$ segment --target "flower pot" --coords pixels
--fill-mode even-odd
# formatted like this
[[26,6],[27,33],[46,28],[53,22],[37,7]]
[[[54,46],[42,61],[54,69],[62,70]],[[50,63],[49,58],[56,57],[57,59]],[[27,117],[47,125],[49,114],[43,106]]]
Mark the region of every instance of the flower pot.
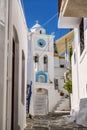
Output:
[[60,96],[64,96],[64,93],[62,92],[60,92]]

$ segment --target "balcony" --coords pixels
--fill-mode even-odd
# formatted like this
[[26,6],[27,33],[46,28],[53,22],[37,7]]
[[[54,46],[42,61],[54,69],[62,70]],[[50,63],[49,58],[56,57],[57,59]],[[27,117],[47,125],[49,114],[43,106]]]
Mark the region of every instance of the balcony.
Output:
[[83,17],[87,17],[87,0],[62,0],[61,11],[63,15],[63,16],[72,17],[79,17],[79,18]]
[[[66,8],[67,10],[66,6],[67,8],[67,2],[72,0],[59,0],[59,16],[58,27],[61,28],[74,28],[78,27],[79,23],[80,25],[81,19],[82,18],[75,17],[70,16],[72,15],[68,16],[66,15],[65,17]],[[73,1],[74,1],[75,0],[73,0]],[[68,11],[69,13],[69,10]]]

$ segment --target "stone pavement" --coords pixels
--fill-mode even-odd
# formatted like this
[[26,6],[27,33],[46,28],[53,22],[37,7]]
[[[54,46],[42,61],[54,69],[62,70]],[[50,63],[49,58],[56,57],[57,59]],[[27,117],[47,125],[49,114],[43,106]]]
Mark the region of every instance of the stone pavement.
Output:
[[53,114],[55,113],[51,113],[45,116],[36,116],[31,119],[29,118],[27,118],[27,126],[25,130],[87,130],[87,128],[85,127],[80,126],[78,125],[74,122],[72,122],[72,123],[67,121],[66,119],[67,115],[66,114],[68,113],[59,113]]

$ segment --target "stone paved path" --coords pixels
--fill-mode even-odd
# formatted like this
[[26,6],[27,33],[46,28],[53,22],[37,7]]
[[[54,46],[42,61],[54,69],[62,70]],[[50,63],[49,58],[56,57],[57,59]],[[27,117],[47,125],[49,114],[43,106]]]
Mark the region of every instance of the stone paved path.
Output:
[[75,122],[71,123],[66,121],[66,115],[60,114],[56,113],[58,114],[51,114],[44,116],[37,116],[31,119],[27,118],[27,126],[25,130],[87,130],[87,128],[77,125]]

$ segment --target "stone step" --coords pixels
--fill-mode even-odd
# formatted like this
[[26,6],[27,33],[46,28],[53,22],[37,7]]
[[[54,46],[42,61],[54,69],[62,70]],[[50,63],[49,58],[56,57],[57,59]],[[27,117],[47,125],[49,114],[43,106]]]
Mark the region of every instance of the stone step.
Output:
[[47,96],[45,95],[35,95],[34,107],[34,111],[35,115],[43,115],[47,113]]
[[68,110],[69,112],[70,108],[69,103],[69,99],[67,98],[63,98],[65,99],[60,100],[57,104],[54,110],[54,112],[59,111],[67,111]]
[[[55,126],[57,127],[47,127],[43,126],[45,127],[39,126],[33,126],[34,130],[87,130],[87,128],[66,128]],[[29,128],[29,130],[30,130],[30,129]]]

